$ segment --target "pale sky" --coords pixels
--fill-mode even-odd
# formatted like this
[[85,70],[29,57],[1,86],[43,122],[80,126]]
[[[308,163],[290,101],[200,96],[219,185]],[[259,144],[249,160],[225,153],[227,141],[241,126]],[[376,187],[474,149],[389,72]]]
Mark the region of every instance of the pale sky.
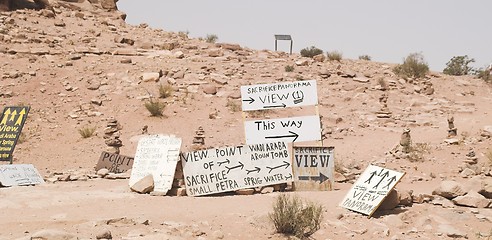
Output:
[[[314,46],[325,51],[341,51],[344,58],[356,59],[361,55],[370,55],[373,61],[393,63],[401,63],[409,53],[421,52],[433,71],[442,71],[452,56],[466,55],[476,60],[473,67],[485,67],[492,62],[492,1],[488,0],[363,0],[308,0],[304,1],[284,0],[250,0],[244,1],[222,0],[184,0],[176,1],[154,0],[118,0],[118,9],[128,14],[126,22],[135,25],[146,23],[152,27],[175,32],[182,31],[189,32],[189,37],[206,37],[208,33],[218,35],[218,42],[238,43],[242,46],[259,50],[265,49],[274,50],[274,34],[290,34],[294,40],[293,52],[298,53],[303,48]],[[289,52],[289,41],[279,41],[278,50]]]

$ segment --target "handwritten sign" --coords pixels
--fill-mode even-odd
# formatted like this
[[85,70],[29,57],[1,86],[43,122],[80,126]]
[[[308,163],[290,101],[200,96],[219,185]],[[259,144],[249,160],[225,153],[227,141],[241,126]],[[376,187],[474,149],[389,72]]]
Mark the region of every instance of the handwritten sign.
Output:
[[241,86],[242,106],[242,111],[262,110],[280,108],[305,106],[314,105],[318,105],[317,89],[315,80],[305,80],[307,81],[287,82],[269,84],[265,84],[246,86]]
[[0,161],[12,161],[12,156],[14,149],[19,137],[28,114],[30,107],[28,106],[24,106],[20,107],[6,107],[3,112],[0,118]]
[[130,178],[129,185],[132,186],[137,182],[151,173],[154,180],[154,191],[167,193],[168,190],[171,189],[175,171],[179,156],[179,152],[181,144],[181,139],[173,136],[161,135],[152,135],[141,138],[138,143]]
[[321,141],[321,129],[319,116],[314,115],[312,116],[307,116],[287,118],[277,119],[271,119],[247,121],[245,123],[246,144],[253,144],[280,141],[296,142],[311,141]]
[[349,191],[339,206],[370,216],[375,212],[387,195],[401,179],[406,174],[372,165],[369,165]]
[[333,183],[334,159],[334,147],[298,147],[294,146],[294,159],[293,163],[294,185],[295,190],[305,190],[309,191],[316,190],[332,190]]
[[11,165],[0,165],[0,182],[2,186],[19,186],[41,184],[45,182],[35,167],[31,164],[13,164]]
[[109,170],[109,172],[116,173],[120,173],[125,172],[133,167],[134,158],[126,156],[113,153],[111,153],[103,151],[100,156],[99,160],[95,168],[96,171],[105,168]]
[[287,143],[283,142],[262,143],[261,144],[219,148],[186,153],[182,153],[181,158],[182,162],[187,194],[190,196],[199,196],[236,190],[289,182],[292,182],[292,167],[290,163],[291,155],[288,150]]

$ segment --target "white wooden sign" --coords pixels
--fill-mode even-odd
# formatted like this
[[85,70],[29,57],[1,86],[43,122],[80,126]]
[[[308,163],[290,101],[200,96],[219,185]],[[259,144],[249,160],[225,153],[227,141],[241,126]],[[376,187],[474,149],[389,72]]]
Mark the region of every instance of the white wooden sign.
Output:
[[377,209],[387,195],[401,179],[405,173],[402,173],[372,165],[369,165],[359,178],[354,184],[340,204],[340,206],[369,216],[370,217]]
[[315,190],[320,191],[332,190],[333,183],[334,161],[334,147],[321,147],[317,146],[299,147],[294,146],[293,151],[294,158],[293,159],[294,187],[296,191],[303,190],[311,191]]
[[13,164],[11,165],[0,165],[0,182],[2,186],[17,186],[30,185],[41,184],[45,182],[35,167],[31,164]]
[[183,171],[185,178],[186,189],[188,196],[197,196],[232,191],[242,189],[282,183],[292,182],[292,167],[290,163],[291,156],[286,142],[273,142],[261,144],[219,148],[185,153],[181,153],[181,160],[183,167]]
[[179,152],[181,144],[181,139],[174,136],[160,135],[152,135],[141,138],[138,143],[133,165],[129,185],[131,186],[143,178],[150,174],[152,174],[154,181],[154,191],[167,193],[168,190],[171,189],[175,171],[179,156]]
[[271,84],[265,84],[245,86],[241,86],[242,108],[243,111],[263,110],[270,109],[316,105],[318,104],[316,80],[306,80],[304,81],[275,83]]
[[245,123],[245,128],[246,144],[253,144],[277,141],[299,142],[310,141],[321,141],[321,129],[319,116],[314,115],[312,116],[307,116],[287,118],[277,119],[271,119],[247,121]]

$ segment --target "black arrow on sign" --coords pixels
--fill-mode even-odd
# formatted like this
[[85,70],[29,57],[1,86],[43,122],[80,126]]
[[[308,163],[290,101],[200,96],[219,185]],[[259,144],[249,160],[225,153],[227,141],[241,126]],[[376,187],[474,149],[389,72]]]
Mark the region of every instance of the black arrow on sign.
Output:
[[377,173],[376,171],[369,173],[371,174],[370,178],[365,181],[364,183],[366,183],[370,184],[371,180]]
[[320,176],[299,176],[298,178],[299,180],[303,180],[307,181],[309,180],[316,181],[320,181],[320,184],[324,182],[329,179],[327,176],[320,172],[319,175]]
[[283,103],[280,105],[271,105],[263,106],[264,109],[275,108],[284,108],[287,106],[285,105],[287,104]]
[[287,179],[285,180],[292,179],[292,174],[288,173],[290,174],[284,178]]
[[270,139],[285,138],[289,138],[294,137],[293,141],[291,142],[295,142],[296,140],[299,136],[297,133],[290,131],[289,130],[290,135],[286,135],[274,136],[266,136],[265,139]]
[[226,161],[221,162],[217,162],[220,167],[221,165],[226,163],[229,164],[230,162],[229,158],[228,160],[227,158]]
[[383,174],[380,180],[373,188],[377,189],[379,185],[383,180],[385,178],[389,176],[389,171],[387,171],[387,172]]
[[254,170],[247,170],[246,168],[247,174],[250,174],[251,172],[255,172],[259,173],[261,169],[262,168],[257,167],[256,166]]
[[268,173],[271,173],[271,171],[278,168],[286,166],[285,167],[286,170],[290,165],[288,162],[284,161],[283,160],[284,164],[278,166],[272,167],[268,167],[266,168],[270,169]]
[[396,181],[396,176],[393,176],[392,178],[388,180],[390,182],[385,186],[383,188],[389,189],[389,185],[390,186],[392,182]]
[[226,165],[227,170],[228,169],[227,173],[231,172],[230,171],[230,170],[238,168],[241,168],[241,171],[244,167],[244,165],[240,162],[239,161],[239,165],[232,167],[227,167]]
[[249,98],[251,99],[246,99],[241,101],[248,102],[250,103],[248,104],[251,104],[255,101],[251,96]]

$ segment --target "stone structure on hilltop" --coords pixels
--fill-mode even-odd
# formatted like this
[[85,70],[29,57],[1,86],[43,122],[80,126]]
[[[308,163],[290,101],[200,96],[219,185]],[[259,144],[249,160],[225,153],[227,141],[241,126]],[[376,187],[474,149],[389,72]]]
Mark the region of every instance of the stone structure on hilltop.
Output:
[[454,117],[452,116],[448,116],[447,120],[448,124],[448,138],[456,137],[457,135],[457,129],[454,125]]
[[382,105],[379,111],[376,112],[378,118],[390,118],[392,114],[387,105],[388,94],[384,93],[380,96],[379,101],[381,105]]
[[26,8],[37,9],[42,9],[55,7],[62,6],[70,8],[81,8],[77,5],[85,5],[89,4],[96,8],[105,10],[110,11],[116,11],[117,7],[116,2],[119,0],[80,0],[76,1],[60,0],[34,0],[30,1],[6,0],[0,0],[0,11],[10,11],[18,9]]
[[122,128],[121,126],[116,119],[111,118],[108,121],[106,129],[104,131],[105,136],[104,134],[105,143],[107,146],[107,152],[119,154],[120,153],[120,149],[119,148],[123,146],[122,141],[118,138],[120,138],[120,131]]

